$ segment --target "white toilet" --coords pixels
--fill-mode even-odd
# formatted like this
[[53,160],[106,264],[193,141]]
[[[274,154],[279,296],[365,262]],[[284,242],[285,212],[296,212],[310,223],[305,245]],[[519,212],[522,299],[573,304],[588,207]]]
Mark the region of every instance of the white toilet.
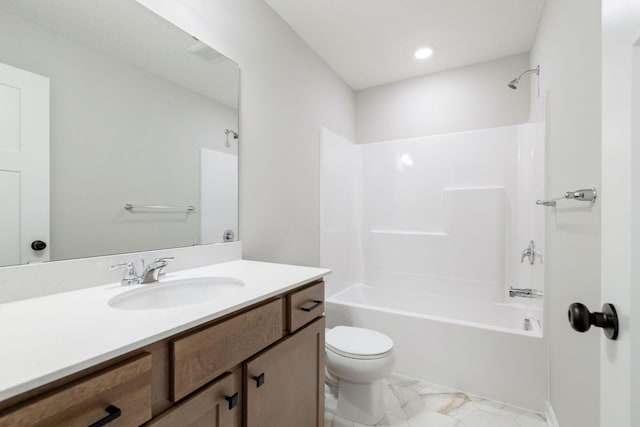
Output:
[[326,365],[327,370],[326,381],[328,392],[325,397],[325,406],[327,410],[343,418],[363,424],[374,425],[382,419],[386,413],[383,397],[383,389],[381,380],[391,372],[394,364],[393,342],[387,335],[368,329],[343,326],[339,326],[332,329],[326,329],[325,343]]

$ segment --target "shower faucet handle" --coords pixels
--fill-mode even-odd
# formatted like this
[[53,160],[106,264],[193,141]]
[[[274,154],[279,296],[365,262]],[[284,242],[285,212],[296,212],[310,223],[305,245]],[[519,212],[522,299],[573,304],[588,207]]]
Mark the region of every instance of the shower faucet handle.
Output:
[[530,241],[528,247],[523,250],[521,254],[521,262],[522,264],[527,257],[529,261],[529,264],[533,265],[535,262],[536,257],[540,258],[543,254],[538,250],[536,249],[535,245],[535,241],[531,240]]

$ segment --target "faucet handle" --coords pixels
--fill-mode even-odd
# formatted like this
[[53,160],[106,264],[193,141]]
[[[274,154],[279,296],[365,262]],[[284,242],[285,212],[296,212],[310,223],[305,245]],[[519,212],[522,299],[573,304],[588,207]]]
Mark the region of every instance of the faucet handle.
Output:
[[536,257],[537,257],[541,258],[542,254],[539,250],[537,250],[535,245],[535,241],[531,240],[530,241],[528,247],[523,250],[521,256],[521,263],[523,263],[525,258],[529,258],[529,264],[533,265],[535,262]]
[[110,271],[121,269],[125,269],[125,275],[121,281],[123,285],[137,284],[139,281],[134,263],[130,262],[122,263],[111,265],[109,268]]
[[134,264],[131,262],[125,262],[127,263],[123,263],[115,264],[110,266],[109,269],[111,271],[119,269],[127,269],[127,274],[133,273],[134,274],[136,273],[136,269]]
[[163,276],[167,273],[163,270],[168,264],[168,263],[176,258],[172,257],[160,257],[154,259],[154,263],[161,262],[163,262],[165,265],[159,269],[158,274],[158,276]]

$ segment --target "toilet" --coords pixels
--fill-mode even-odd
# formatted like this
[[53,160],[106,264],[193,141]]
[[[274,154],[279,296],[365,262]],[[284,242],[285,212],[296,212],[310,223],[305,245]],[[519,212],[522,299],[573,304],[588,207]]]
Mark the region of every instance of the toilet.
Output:
[[387,336],[379,332],[368,329],[344,326],[326,330],[325,341],[326,369],[325,404],[326,410],[340,417],[366,425],[373,425],[379,422],[385,415],[382,380],[391,372],[394,365],[393,341]]

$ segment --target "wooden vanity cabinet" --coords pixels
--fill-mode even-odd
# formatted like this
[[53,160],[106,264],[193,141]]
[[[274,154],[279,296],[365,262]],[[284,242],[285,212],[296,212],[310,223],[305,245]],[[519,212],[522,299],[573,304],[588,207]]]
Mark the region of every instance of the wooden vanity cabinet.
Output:
[[0,403],[0,427],[54,426],[161,427],[324,427],[324,282],[319,280],[176,335],[17,396]]
[[324,338],[325,322],[323,316],[297,332],[256,356],[244,364],[246,395],[244,404],[246,427],[324,427]]

